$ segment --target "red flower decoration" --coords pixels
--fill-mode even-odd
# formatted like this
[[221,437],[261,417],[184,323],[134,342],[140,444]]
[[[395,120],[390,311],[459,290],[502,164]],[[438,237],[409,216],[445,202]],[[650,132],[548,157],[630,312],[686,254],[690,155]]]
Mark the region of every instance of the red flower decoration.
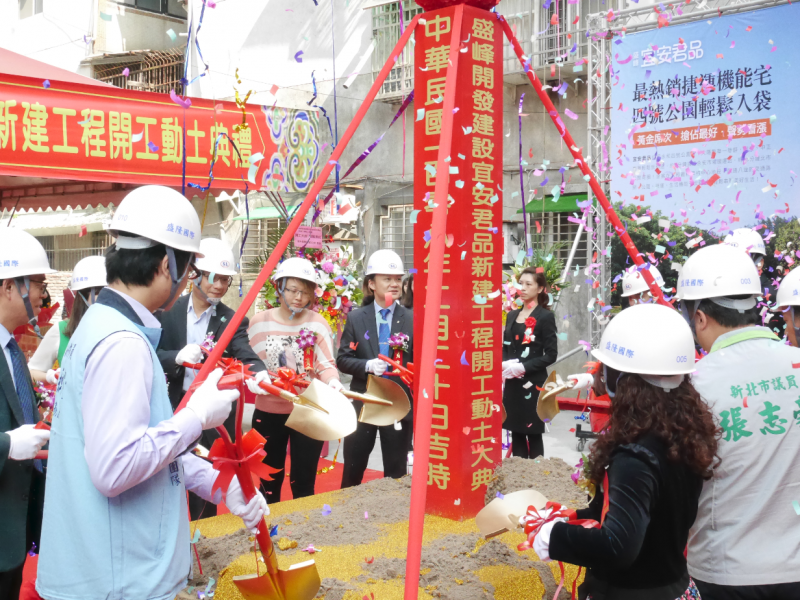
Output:
[[532,329],[535,328],[536,323],[536,319],[532,317],[528,317],[525,321],[525,326]]
[[326,301],[330,300],[331,296],[331,295],[329,291],[325,291],[322,296],[322,298],[325,302]]
[[336,316],[338,312],[333,306],[332,306],[328,308],[328,311],[331,316]]

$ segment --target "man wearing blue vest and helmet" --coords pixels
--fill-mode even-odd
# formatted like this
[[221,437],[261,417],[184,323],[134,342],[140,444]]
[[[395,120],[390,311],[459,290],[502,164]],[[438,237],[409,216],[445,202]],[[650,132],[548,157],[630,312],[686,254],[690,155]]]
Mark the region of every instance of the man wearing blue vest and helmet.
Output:
[[[164,374],[155,350],[162,330],[154,314],[171,306],[186,284],[189,267],[199,250],[201,225],[192,205],[178,192],[162,186],[144,186],[128,194],[115,212],[109,232],[117,239],[105,258],[109,286],[101,291],[70,339],[61,368],[52,423],[48,480],[36,590],[44,600],[172,600],[186,584],[191,570],[190,539],[186,497],[187,488],[211,502],[222,501],[221,492],[211,493],[216,474],[209,463],[187,452],[204,431],[223,424],[239,392],[216,388],[222,373],[217,368],[195,392],[185,410],[173,416]],[[252,530],[269,510],[260,493],[247,504],[235,478],[227,489],[225,503]]]
[[696,340],[708,354],[697,363],[691,382],[718,418],[723,431],[718,449],[719,463],[713,467],[713,477],[703,485],[697,516],[688,540],[688,569],[704,600],[796,600],[800,576],[800,520],[795,511],[800,479],[800,375],[800,350],[786,345],[769,329],[758,325],[761,321],[756,304],[761,291],[757,266],[743,249],[721,244],[699,249],[681,268],[677,289],[683,314],[692,327]]

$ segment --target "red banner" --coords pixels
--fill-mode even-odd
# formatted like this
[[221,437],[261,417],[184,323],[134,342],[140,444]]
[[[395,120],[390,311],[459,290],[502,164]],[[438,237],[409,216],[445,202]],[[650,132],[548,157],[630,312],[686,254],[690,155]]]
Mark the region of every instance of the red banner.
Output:
[[[246,105],[245,113],[234,103],[192,98],[190,108],[184,108],[167,95],[28,78],[0,74],[0,174],[85,180],[181,186],[185,153],[186,181],[207,187],[215,143],[217,147],[212,188],[243,189],[248,178],[250,188],[287,189],[286,181],[291,175],[283,168],[289,161],[296,172],[298,160],[283,161],[292,150],[283,148],[282,137],[294,123],[287,123],[289,113],[308,124],[306,134],[295,136],[301,138],[300,161],[306,160],[308,173],[302,174],[303,183],[312,180],[318,165],[319,147],[316,141],[316,114]],[[251,158],[261,153],[265,157],[250,172]]]
[[[490,12],[467,6],[464,11],[457,76],[453,142],[449,163],[450,179],[447,237],[438,342],[426,512],[457,519],[472,518],[484,505],[485,490],[501,460],[501,389],[502,336],[499,285],[502,268],[502,102],[503,84],[502,61],[502,30]],[[454,7],[425,13],[425,21],[418,26],[415,51],[415,207],[418,211],[414,239],[417,295],[424,297],[429,249],[431,218],[443,108],[443,100]],[[415,338],[421,340],[423,324],[422,311],[415,315]]]

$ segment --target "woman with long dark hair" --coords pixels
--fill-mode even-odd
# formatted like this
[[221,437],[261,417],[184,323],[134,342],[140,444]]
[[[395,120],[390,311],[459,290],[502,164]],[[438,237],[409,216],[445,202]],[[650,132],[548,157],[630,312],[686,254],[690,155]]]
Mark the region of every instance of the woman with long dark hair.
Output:
[[534,458],[545,455],[542,435],[546,428],[537,414],[538,392],[547,379],[547,367],[555,362],[557,357],[557,331],[554,314],[548,309],[549,297],[545,275],[530,266],[520,273],[518,295],[523,304],[521,308],[508,313],[503,340],[503,374],[504,384],[503,402],[508,416],[502,427],[512,432],[512,455],[524,458]]
[[578,519],[593,519],[603,524],[598,529],[565,523],[563,518],[546,523],[537,535],[532,546],[542,560],[553,559],[589,568],[578,597],[593,600],[668,600],[700,598],[689,575],[684,556],[689,530],[695,519],[704,479],[710,478],[720,433],[712,414],[686,375],[694,371],[694,341],[689,327],[678,312],[661,305],[636,305],[617,315],[605,329],[599,347],[591,352],[602,363],[595,376],[595,393],[608,393],[612,400],[609,426],[592,447],[588,477],[598,490],[588,509],[576,511]]

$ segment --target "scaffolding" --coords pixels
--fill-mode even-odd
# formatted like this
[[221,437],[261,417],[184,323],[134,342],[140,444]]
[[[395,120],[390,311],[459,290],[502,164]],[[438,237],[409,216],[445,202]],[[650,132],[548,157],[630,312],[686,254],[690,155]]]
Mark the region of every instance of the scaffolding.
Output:
[[[611,198],[609,153],[611,134],[611,78],[607,72],[611,57],[610,43],[619,36],[658,28],[658,15],[655,3],[643,6],[619,11],[607,9],[589,15],[586,20],[587,42],[587,162],[603,187],[607,197]],[[593,202],[586,223],[594,223],[596,235],[591,235],[590,260],[595,266],[586,274],[592,278],[592,287],[595,300],[589,327],[589,340],[594,348],[598,346],[603,327],[607,320],[600,308],[608,303],[610,283],[608,268],[610,253],[610,239],[607,234],[606,220],[602,208]],[[758,0],[754,1],[732,0],[703,0],[697,3],[670,5],[660,13],[670,15],[670,27],[712,17],[734,14],[787,4],[790,0]],[[593,199],[591,189],[587,186],[589,200]]]

